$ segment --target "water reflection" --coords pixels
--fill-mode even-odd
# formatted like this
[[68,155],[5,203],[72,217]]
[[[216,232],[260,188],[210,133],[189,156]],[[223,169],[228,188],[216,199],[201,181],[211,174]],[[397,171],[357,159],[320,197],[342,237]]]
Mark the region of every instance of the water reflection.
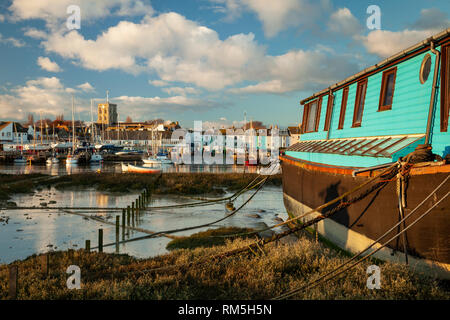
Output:
[[[110,225],[65,212],[49,209],[35,210],[4,210],[0,212],[0,217],[9,217],[8,223],[0,222],[0,263],[9,263],[17,259],[22,259],[34,253],[41,253],[53,250],[75,249],[84,247],[85,240],[90,238],[92,247],[97,245],[98,228],[104,229],[104,243],[115,243],[115,227]],[[110,208],[125,207],[138,197],[137,193],[116,194],[91,190],[60,192],[53,188],[43,190],[31,195],[15,195],[12,200],[19,206],[39,206],[43,202],[47,203],[49,207],[53,206],[68,207],[89,207]],[[159,231],[197,225],[211,222],[223,217],[228,213],[223,202],[211,206],[142,211],[131,224],[152,231]],[[266,186],[255,196],[251,202],[235,215],[213,227],[228,226],[233,226],[261,228],[264,223],[268,225],[275,224],[277,218],[287,219],[282,199],[282,190],[278,187]],[[166,252],[165,247],[170,240],[166,238],[155,238],[120,245],[120,252],[142,258],[161,254]],[[152,197],[150,206],[161,206],[191,202],[193,201],[184,197],[168,196],[156,196]],[[121,216],[121,211],[90,211],[72,210],[70,211],[91,215],[102,216],[110,222],[114,223],[116,215]],[[127,231],[124,235],[121,228],[120,238],[127,239],[145,234],[134,231]],[[235,207],[239,206],[251,196],[252,191],[241,196],[235,203]],[[187,235],[207,229],[206,228],[177,233],[177,235]],[[116,248],[112,247],[105,248],[105,252],[114,252]]]
[[[75,164],[67,165],[64,163],[50,164],[52,165],[42,164],[24,165],[14,164],[0,165],[0,173],[15,174],[21,174],[40,173],[54,176],[61,175],[67,175],[80,173],[95,172],[122,173],[121,164],[120,162],[97,163],[87,164],[88,165]],[[221,173],[241,173],[243,172],[256,173],[258,167],[254,166],[246,167],[242,165],[183,165],[165,164],[161,166],[163,172],[189,173],[196,172]],[[151,167],[151,165],[143,164],[141,165],[145,167]],[[134,161],[132,164],[136,164]]]

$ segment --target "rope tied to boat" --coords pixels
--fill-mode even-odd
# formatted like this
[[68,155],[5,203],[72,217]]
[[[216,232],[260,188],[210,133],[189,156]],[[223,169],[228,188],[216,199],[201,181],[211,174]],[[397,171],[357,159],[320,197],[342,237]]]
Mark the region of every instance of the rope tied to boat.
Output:
[[431,144],[419,144],[415,149],[415,150],[404,157],[399,159],[403,162],[405,162],[413,164],[422,162],[441,161],[443,160],[442,157],[432,152],[432,148]]

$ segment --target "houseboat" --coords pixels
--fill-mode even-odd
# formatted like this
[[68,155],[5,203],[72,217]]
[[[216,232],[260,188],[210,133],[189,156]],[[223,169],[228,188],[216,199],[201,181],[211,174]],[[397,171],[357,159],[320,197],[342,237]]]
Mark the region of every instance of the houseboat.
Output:
[[[402,180],[397,174],[385,180],[383,186],[346,206],[340,207],[328,218],[315,224],[316,232],[346,251],[358,254],[371,244],[375,244],[371,250],[378,248],[394,236],[399,235],[373,256],[383,260],[406,263],[417,271],[441,278],[450,279],[450,197],[445,196],[450,190],[450,180],[444,180],[450,175],[450,137],[448,125],[450,98],[450,32],[449,28],[370,67],[300,101],[302,116],[300,139],[280,156],[282,167],[284,204],[291,218],[298,217],[340,196],[371,179],[389,166],[408,167]],[[433,195],[407,219],[382,239],[378,239],[417,207],[429,195]],[[296,221],[302,223],[325,214],[330,208],[326,207]],[[406,155],[416,152],[418,161],[406,162]],[[408,229],[413,222],[435,204],[429,213]]]

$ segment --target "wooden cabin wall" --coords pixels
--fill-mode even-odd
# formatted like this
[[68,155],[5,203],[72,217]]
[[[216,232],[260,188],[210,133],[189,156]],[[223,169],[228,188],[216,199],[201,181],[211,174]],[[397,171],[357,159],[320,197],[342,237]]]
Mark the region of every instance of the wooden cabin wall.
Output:
[[[416,56],[400,62],[393,66],[378,72],[369,76],[361,126],[352,128],[353,115],[355,106],[357,83],[352,83],[349,88],[344,125],[343,129],[337,130],[338,126],[342,97],[344,87],[334,92],[334,104],[329,136],[330,139],[372,136],[382,136],[412,134],[425,134],[432,88],[435,59],[435,55],[428,50]],[[440,91],[438,90],[435,101],[433,131],[432,140],[433,152],[443,156],[450,151],[450,137],[449,132],[440,132]],[[384,111],[378,111],[379,107],[382,78],[383,72],[393,67],[397,67],[392,109]],[[363,165],[358,163],[362,159],[347,160],[343,158],[337,159],[336,155],[326,154],[309,155],[288,151],[287,154],[306,160],[322,163],[341,165],[369,166],[378,164],[381,159],[365,160]],[[301,135],[300,140],[307,140],[326,139],[327,133],[324,128],[328,98],[328,95],[324,95],[322,101],[318,131]],[[419,75],[422,60],[427,53],[431,54],[432,62],[430,75],[424,84],[420,84]],[[416,144],[423,143],[423,138],[398,154],[392,158],[397,158],[407,151],[413,150]]]

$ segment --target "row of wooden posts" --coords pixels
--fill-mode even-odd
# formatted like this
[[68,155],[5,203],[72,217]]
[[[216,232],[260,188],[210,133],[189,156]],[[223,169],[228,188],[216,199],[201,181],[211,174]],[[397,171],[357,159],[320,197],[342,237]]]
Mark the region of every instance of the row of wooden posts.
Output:
[[[120,216],[116,215],[115,228],[115,233],[116,253],[119,253],[119,242],[120,230],[122,227],[122,240],[125,240],[125,234],[126,226],[130,226],[130,222],[133,227],[142,209],[146,208],[147,204],[150,199],[150,193],[146,188],[132,204],[131,202],[131,206],[127,206],[127,208],[122,210],[122,224],[120,224]],[[17,299],[19,270],[17,265],[14,264],[9,266],[9,299]],[[41,269],[45,277],[48,276],[49,270],[49,254],[43,254],[40,258]],[[103,229],[98,229],[98,252],[103,252]],[[90,253],[91,247],[91,240],[85,240],[85,250]],[[69,258],[73,256],[74,249],[69,249],[68,252]]]
[[[122,226],[122,240],[125,240],[125,234],[126,226],[134,226],[137,220],[142,209],[146,209],[145,208],[147,204],[150,199],[150,194],[147,188],[143,191],[136,200],[131,203],[131,206],[127,206],[127,208],[122,210],[122,224],[120,224],[120,216],[116,214],[115,230],[116,253],[119,253],[119,246],[120,230]],[[103,229],[98,229],[98,252],[103,252]],[[86,240],[85,248],[89,253],[90,249],[90,240]]]

